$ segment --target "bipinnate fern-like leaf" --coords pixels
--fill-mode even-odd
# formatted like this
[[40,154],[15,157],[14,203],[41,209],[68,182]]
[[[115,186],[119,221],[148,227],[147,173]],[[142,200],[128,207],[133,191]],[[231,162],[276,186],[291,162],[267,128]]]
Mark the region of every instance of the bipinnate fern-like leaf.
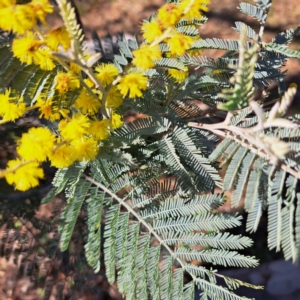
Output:
[[66,189],[67,185],[70,186],[75,187],[78,182],[85,169],[85,165],[83,164],[74,164],[68,168],[62,168],[58,170],[57,171],[52,181],[52,183],[53,187],[49,194],[42,199],[42,203],[45,204],[52,200],[53,198],[64,190]]
[[145,208],[141,213],[143,219],[147,219],[151,218],[160,219],[171,217],[186,216],[195,214],[200,213],[205,210],[216,209],[224,203],[224,199],[219,195],[212,195],[208,197],[195,196],[195,197],[192,201],[188,202],[183,198],[179,198],[175,201],[171,198],[166,199],[165,201],[158,206],[156,206],[149,208]]
[[12,36],[6,36],[2,34],[0,34],[0,48],[4,47],[8,45],[10,41]]
[[248,175],[250,171],[252,165],[256,157],[253,153],[249,152],[248,152],[244,158],[242,162],[242,163],[241,167],[236,170],[238,170],[237,177],[237,181],[235,178],[235,187],[233,192],[232,201],[232,207],[234,207],[238,206],[243,196],[243,193],[248,180]]
[[170,137],[168,137],[159,142],[159,148],[161,153],[165,159],[166,166],[167,166],[170,171],[170,173],[174,174],[174,175],[180,183],[184,190],[189,191],[195,192],[197,189],[196,185],[193,179],[185,168],[180,160],[180,158],[176,152],[174,145],[172,142]]
[[[13,92],[21,91],[21,96],[23,96],[26,91],[27,87],[27,85],[31,84],[31,81],[34,86],[34,82],[32,80],[36,73],[38,73],[38,75],[43,75],[40,73],[44,72],[36,65],[27,65],[29,66],[25,66],[18,74],[18,75],[13,82],[12,87]],[[40,78],[40,76],[37,77]]]
[[191,121],[196,119],[200,116],[204,114],[204,113],[197,105],[192,102],[187,102],[183,103],[179,101],[172,101],[169,106],[175,113],[177,118],[178,116],[183,120],[191,120]]
[[197,69],[201,67],[211,68],[213,70],[222,70],[222,72],[232,72],[236,71],[229,67],[235,65],[236,65],[238,61],[237,59],[230,59],[225,57],[221,57],[217,59],[214,59],[209,57],[203,56],[197,56],[183,55],[185,56],[181,59],[186,63],[195,66],[196,68]]
[[[295,245],[297,237],[293,225],[298,217],[294,214],[298,204],[296,192],[297,185],[299,181],[299,173],[296,150],[291,150],[289,157],[282,161],[282,168],[278,170],[270,163],[264,152],[259,149],[254,150],[242,140],[233,137],[233,139],[228,138],[222,141],[209,157],[214,160],[220,157],[225,146],[234,153],[231,157],[225,176],[224,185],[225,190],[232,188],[233,190],[231,202],[233,208],[239,205],[244,197],[244,207],[248,213],[247,228],[248,231],[256,231],[260,217],[265,209],[268,211],[268,245],[270,249],[283,250],[286,259],[292,258],[295,262],[299,256],[299,250]],[[300,136],[298,131],[285,129],[283,136],[289,136],[293,133],[293,141],[298,145],[300,141]],[[275,134],[275,132],[270,131],[269,134]]]
[[[179,154],[189,167],[197,176],[195,180],[195,183],[197,186],[198,191],[206,191],[212,189],[215,184],[218,185],[220,178],[218,174],[216,169],[211,166],[209,160],[204,156],[203,156],[190,137],[187,131],[179,127],[178,127],[173,130],[172,139]],[[206,186],[203,188],[202,186]]]
[[174,245],[182,243],[182,245],[186,245],[190,246],[197,245],[202,246],[208,248],[210,247],[218,249],[242,249],[251,245],[252,241],[247,237],[237,236],[233,236],[228,233],[206,234],[208,233],[191,234],[187,233],[187,234],[178,233],[174,232],[167,232],[169,233],[163,234],[163,238],[164,242],[168,245]]
[[154,226],[155,231],[160,234],[172,231],[177,232],[204,230],[207,231],[217,231],[222,230],[226,228],[231,228],[235,227],[239,225],[239,219],[229,215],[224,215],[220,216],[207,214],[203,213],[202,215],[193,216],[189,216],[179,217],[174,220],[169,218],[167,219],[161,219],[156,222]]
[[[246,230],[251,232],[257,230],[263,211],[266,207],[267,189],[268,178],[266,173],[261,168],[259,171],[259,176],[258,177],[260,178],[259,185],[257,190],[258,192],[255,196],[254,201],[252,201],[252,207],[248,210],[248,214],[246,226]],[[248,194],[252,191],[249,189],[247,189],[247,194]],[[247,209],[246,206],[246,202],[245,205],[245,209]]]
[[199,32],[197,27],[193,26],[189,25],[191,26],[176,26],[177,31],[182,33],[188,36],[190,36],[195,37],[199,35]]
[[[237,40],[227,40],[215,38],[210,39],[210,38],[207,39],[199,40],[195,42],[192,46],[193,48],[198,49],[215,49],[231,51],[238,51],[239,49],[239,44]],[[250,48],[250,43],[247,43],[247,48]]]
[[175,59],[169,58],[163,58],[155,62],[155,65],[158,67],[167,67],[173,69],[177,69],[183,71],[185,67],[184,64],[179,61]]
[[256,160],[254,165],[253,168],[250,173],[249,178],[246,194],[245,198],[245,202],[244,206],[247,211],[251,211],[255,205],[255,203],[257,200],[259,194],[259,190],[262,183],[263,171],[263,160],[261,159],[257,159],[259,160]]
[[[0,87],[2,90],[6,88],[8,85],[15,77],[25,66],[16,58],[12,56],[11,57],[11,58],[7,60],[2,63],[0,71],[1,81],[1,85]],[[8,48],[5,50],[9,51]]]
[[244,255],[241,255],[236,252],[232,252],[221,250],[201,250],[203,251],[184,249],[185,248],[180,248],[175,251],[176,256],[183,258],[188,261],[196,260],[209,262],[215,265],[234,266],[244,267],[248,267],[256,265],[257,261],[253,258],[249,258],[245,259]]
[[254,41],[256,41],[258,40],[258,36],[254,29],[242,22],[238,22],[240,21],[234,23],[236,27],[232,28],[241,34],[243,31],[245,27],[246,29],[246,36]]
[[86,199],[86,203],[88,235],[87,240],[85,246],[85,251],[87,260],[89,265],[93,267],[96,273],[100,270],[100,263],[99,259],[101,254],[101,237],[102,233],[101,230],[102,212],[104,201],[105,196],[103,193],[99,193],[98,189],[96,188],[91,193],[90,197]]
[[294,37],[294,36],[298,35],[300,30],[300,26],[299,26],[295,29],[289,29],[276,35],[272,40],[272,43],[280,45],[287,45],[291,43]]
[[[61,250],[67,249],[77,217],[82,207],[86,210],[88,233],[85,246],[87,261],[97,271],[100,267],[101,227],[104,220],[104,259],[107,277],[110,283],[117,281],[120,292],[128,299],[133,299],[137,297],[141,299],[193,299],[196,286],[206,293],[214,292],[219,295],[235,295],[225,288],[218,286],[215,281],[209,282],[194,270],[201,267],[189,264],[189,260],[213,263],[218,265],[253,266],[257,264],[256,259],[239,255],[234,250],[250,246],[252,241],[248,238],[221,232],[225,229],[240,226],[240,217],[233,215],[219,213],[215,210],[225,202],[221,194],[212,195],[194,196],[177,188],[172,196],[161,197],[158,206],[150,193],[145,195],[153,205],[136,206],[134,198],[138,197],[139,193],[135,194],[130,190],[138,184],[139,188],[143,188],[143,184],[138,178],[143,178],[157,174],[153,171],[142,169],[138,172],[123,167],[129,162],[116,163],[119,167],[100,157],[91,168],[91,177],[87,177],[75,167],[59,170],[53,183],[59,192],[63,187],[67,190],[68,202],[61,216],[61,224],[59,230],[61,234]],[[124,183],[129,189],[122,199],[116,194],[122,186],[116,186],[115,181],[119,178],[126,178]],[[192,283],[184,284],[184,272],[188,272],[192,277]],[[196,153],[201,151],[194,148],[194,144],[189,140],[186,147]],[[212,278],[217,275],[203,268],[203,274],[209,274]],[[155,190],[156,195],[165,190],[161,188]],[[202,246],[204,250],[194,250],[195,246]],[[66,180],[66,173],[70,171],[69,180]],[[127,172],[132,172],[133,176],[126,176]],[[185,183],[175,183],[181,187]],[[166,184],[165,188],[170,187],[170,183]],[[176,142],[173,146],[175,152]],[[145,187],[149,184],[144,182]]]
[[[289,49],[286,45],[282,45],[274,43],[266,43],[264,46],[265,49],[269,51],[274,51],[274,52],[282,54],[287,57],[296,58],[300,58],[300,51],[296,50]],[[288,40],[287,41],[288,43]]]
[[209,156],[209,158],[211,161],[215,161],[231,143],[233,141],[229,138],[225,138],[220,142],[216,148]]
[[228,167],[229,168],[233,170],[231,172],[231,170],[226,173],[224,180],[224,184],[223,188],[224,190],[228,190],[232,188],[234,181],[237,176],[237,173],[239,169],[239,167],[242,162],[244,158],[247,153],[247,149],[241,148],[240,147],[234,155]]
[[71,195],[68,200],[68,203],[64,209],[61,215],[62,222],[59,228],[59,232],[61,235],[61,240],[60,244],[62,251],[67,250],[74,228],[78,216],[81,210],[82,205],[86,197],[89,195],[90,191],[91,184],[88,182],[80,180],[71,190],[70,188]]
[[285,199],[285,207],[283,207],[281,212],[282,214],[282,229],[281,234],[282,240],[281,240],[283,252],[286,260],[291,259],[295,262],[299,257],[299,249],[297,249],[295,239],[294,225],[295,219],[296,186],[298,181],[298,179],[291,175],[289,175],[286,181],[286,185],[287,189]]
[[[221,232],[215,236],[191,232],[195,231],[185,222],[181,222],[180,214],[192,215],[198,213],[194,211],[190,212],[182,207],[182,211],[173,208],[173,222],[176,228],[161,226],[154,216],[141,210],[134,210],[126,199],[122,199],[101,184],[88,177],[89,181],[93,183],[118,202],[107,210],[107,221],[105,225],[104,257],[108,268],[107,273],[108,279],[112,283],[116,280],[114,268],[117,267],[117,280],[119,289],[128,300],[138,296],[142,299],[181,299],[178,295],[184,295],[187,288],[183,282],[183,270],[189,271],[187,262],[191,260],[197,260],[226,265],[252,266],[258,263],[252,258],[247,258],[234,252],[226,250],[192,250],[195,241],[204,241],[202,245],[217,245],[216,236],[222,236]],[[203,218],[204,227],[219,231],[223,226],[227,227],[231,222],[233,226],[238,226],[238,219],[225,217],[224,221],[229,223],[223,225],[221,215],[209,216],[210,207],[200,205],[202,212],[208,209]],[[251,243],[249,239],[225,234],[220,244],[226,249],[243,247]],[[177,200],[171,198],[166,200],[167,205],[160,208],[161,216],[169,215],[171,202]],[[228,291],[224,288],[220,288],[214,283],[207,282],[207,289],[220,289],[224,294]],[[173,270],[173,263],[177,260],[183,269]],[[193,281],[197,285],[198,276],[192,273]],[[124,206],[127,212],[121,212],[120,207]],[[206,203],[206,196],[198,199]],[[160,234],[172,230],[173,236],[168,233]],[[171,244],[175,246],[175,251],[170,248]],[[160,244],[152,243],[157,239]]]
[[190,76],[185,82],[185,84],[174,96],[172,100],[175,101],[181,101],[186,98],[189,97],[194,97],[194,93],[201,88],[206,89],[207,87],[208,91],[212,86],[214,86],[217,84],[223,87],[228,85],[228,83],[224,80],[219,80],[205,74],[202,74],[198,76]]
[[113,139],[119,142],[131,143],[135,140],[144,136],[148,136],[158,134],[164,132],[166,132],[171,124],[168,119],[162,118],[154,118],[148,117],[150,118],[144,118],[138,119],[134,121],[123,126],[115,132]]
[[239,9],[245,14],[246,14],[256,19],[261,23],[259,24],[265,24],[267,16],[267,8],[271,6],[270,5],[264,8],[263,10],[263,7],[256,6],[251,4],[242,2],[238,8]]
[[[255,65],[254,78],[253,84],[257,87],[268,86],[271,82],[276,82],[283,77],[282,73],[278,68],[278,66],[283,64],[284,60],[277,56],[276,52],[268,52],[266,51],[258,53],[258,57],[257,61]],[[229,77],[226,81],[234,74],[237,68],[239,63],[239,59],[235,58],[222,57],[215,59],[210,58],[203,56],[195,57],[191,57],[187,55],[182,60],[187,64],[191,64],[197,68],[205,67],[211,70],[211,74],[213,74],[215,80],[219,78],[221,73],[223,76],[223,83],[222,85],[226,87],[224,83],[224,75],[227,75]],[[241,27],[245,23],[239,23]]]
[[281,170],[275,174],[274,179],[269,182],[269,197],[268,220],[268,245],[270,249],[276,249],[276,252],[280,250],[281,233],[282,221],[281,215],[282,199],[282,195],[286,176],[286,172]]

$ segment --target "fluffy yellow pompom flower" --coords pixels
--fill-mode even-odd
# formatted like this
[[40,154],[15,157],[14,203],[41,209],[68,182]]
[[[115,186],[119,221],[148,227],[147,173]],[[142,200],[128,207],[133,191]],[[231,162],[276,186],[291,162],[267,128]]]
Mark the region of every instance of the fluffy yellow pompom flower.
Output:
[[145,40],[149,43],[153,42],[155,39],[163,34],[162,27],[162,25],[160,21],[156,19],[152,19],[151,22],[147,22],[143,24],[141,28],[143,32],[143,36]]
[[121,115],[117,114],[118,113],[113,113],[112,116],[111,120],[112,128],[115,129],[116,129],[122,126],[123,125],[123,121],[121,119]]
[[51,58],[51,52],[49,48],[42,48],[41,50],[40,48],[40,53],[42,56],[38,64],[42,70],[51,70],[55,68],[55,64],[53,62]]
[[42,41],[35,39],[33,32],[28,32],[26,36],[18,39],[15,39],[13,43],[12,48],[13,51],[15,56],[19,58],[21,61],[27,63],[27,64],[31,64],[36,61],[39,61],[38,53],[39,47],[43,44]]
[[98,98],[97,98],[86,91],[86,89],[83,89],[77,99],[75,103],[75,107],[79,108],[82,113],[85,114],[93,115],[98,112],[101,106],[101,100]]
[[55,78],[55,82],[56,86],[54,87],[60,92],[58,93],[63,94],[70,90],[75,90],[75,89],[80,87],[80,82],[78,78],[71,72],[66,72],[68,73],[62,72],[58,72],[58,73]]
[[93,88],[94,88],[95,85],[93,81],[88,77],[89,78],[85,78],[84,81],[88,87]]
[[161,22],[164,28],[167,28],[174,25],[178,22],[182,15],[182,11],[176,4],[172,3],[168,3],[164,5],[158,10],[158,18]]
[[42,41],[35,39],[33,32],[28,32],[26,36],[19,38],[13,39],[12,49],[14,56],[18,58],[22,62],[28,64],[33,64],[40,65],[41,69],[46,70],[51,70],[56,66],[51,59],[50,52],[46,49],[42,49],[41,46],[43,43]]
[[50,98],[45,101],[40,97],[37,99],[37,103],[38,109],[40,112],[39,118],[44,118],[48,120],[53,121],[58,120],[60,117],[60,113],[59,115],[58,109],[53,107],[52,98]]
[[63,26],[56,29],[51,30],[49,31],[46,39],[46,43],[53,51],[57,51],[60,44],[66,51],[70,46],[70,39],[65,27],[66,26]]
[[68,167],[73,164],[76,159],[74,148],[67,144],[63,144],[59,146],[49,155],[49,160],[51,161],[51,165],[57,168],[61,168]]
[[52,5],[49,4],[48,0],[32,0],[31,2],[27,4],[33,12],[35,16],[35,18],[39,19],[45,26],[46,24],[45,18],[47,14],[53,12],[53,8]]
[[162,56],[162,54],[160,50],[158,45],[153,46],[147,45],[142,45],[140,48],[134,51],[133,52],[134,59],[133,59],[132,63],[138,68],[145,70],[152,68],[155,64],[154,63],[155,60],[159,60]]
[[15,159],[8,162],[7,168],[7,172],[5,176],[6,180],[10,185],[14,185],[16,189],[21,191],[25,191],[29,189],[38,185],[39,183],[38,179],[44,178],[44,173],[42,168],[40,168],[38,162],[24,162],[19,159]]
[[178,32],[177,32],[171,36],[171,37],[167,42],[168,45],[171,53],[173,55],[183,55],[187,49],[189,49],[194,42],[194,39],[191,37]]
[[96,67],[95,70],[97,72],[96,75],[97,77],[104,87],[105,87],[111,84],[118,75],[118,68],[111,64],[101,64],[101,65]]
[[98,152],[98,145],[97,141],[91,138],[79,138],[81,139],[76,139],[71,142],[72,147],[73,147],[76,154],[77,158],[78,161],[82,161],[83,159],[87,160],[91,160],[95,158]]
[[26,110],[26,106],[24,102],[23,98],[24,97],[20,98],[17,102],[15,98],[11,98],[10,95],[11,91],[9,90],[10,89],[6,90],[4,94],[0,94],[0,114],[2,117],[4,122],[5,121],[13,121],[20,117],[24,114]]
[[19,146],[17,147],[17,151],[22,158],[26,160],[36,160],[40,162],[45,161],[47,157],[51,154],[54,146],[55,138],[54,134],[47,128],[38,127],[36,128],[31,128],[28,132],[23,134],[19,142]]
[[182,82],[187,78],[188,74],[188,69],[189,68],[185,67],[185,71],[182,71],[174,69],[168,69],[168,73],[174,78],[175,78],[177,82],[181,83]]
[[81,69],[78,65],[74,63],[70,63],[70,71],[76,74],[80,74],[81,73]]
[[0,28],[6,31],[12,31],[18,34],[24,34],[28,30],[32,29],[36,22],[34,14],[30,7],[26,5],[16,5],[14,1],[7,1],[0,9]]
[[14,0],[1,0],[0,3],[0,9],[2,9],[16,4],[16,1]]
[[121,78],[120,82],[117,86],[124,98],[129,92],[129,96],[130,98],[141,97],[142,95],[142,90],[146,90],[147,88],[147,77],[144,75],[140,73],[136,72],[132,72],[128,74]]
[[122,105],[123,101],[123,100],[122,96],[120,92],[117,88],[116,86],[112,86],[109,90],[108,95],[107,93],[106,104],[106,108],[112,108],[114,109]]
[[92,123],[90,131],[94,138],[98,140],[105,140],[109,138],[111,129],[111,121],[108,119],[103,119],[105,120],[95,121]]
[[179,8],[183,11],[185,19],[192,20],[195,18],[201,18],[202,12],[202,11],[206,12],[209,10],[208,9],[207,5],[210,4],[210,0],[193,0],[195,1],[188,0],[184,0],[179,4]]
[[90,126],[90,120],[85,116],[81,114],[77,114],[73,116],[72,117],[72,118],[67,121],[64,120],[60,121],[59,126],[59,130],[63,138],[67,140],[72,140],[80,138],[86,134],[87,134]]

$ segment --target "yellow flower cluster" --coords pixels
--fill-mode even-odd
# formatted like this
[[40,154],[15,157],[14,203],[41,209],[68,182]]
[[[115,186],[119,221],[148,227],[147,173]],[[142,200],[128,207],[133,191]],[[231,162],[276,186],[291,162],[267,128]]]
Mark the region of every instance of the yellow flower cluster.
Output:
[[[42,93],[38,98],[34,107],[26,107],[23,98],[18,99],[12,95],[11,90],[6,90],[5,94],[0,94],[0,114],[4,122],[13,121],[22,116],[28,109],[37,108],[41,117],[53,122],[59,121],[56,135],[47,128],[32,128],[19,139],[17,150],[19,158],[8,162],[5,176],[8,182],[15,185],[16,189],[25,190],[38,185],[38,179],[43,178],[43,171],[39,165],[48,159],[52,165],[58,168],[67,167],[76,161],[91,160],[95,158],[99,151],[99,142],[108,139],[112,131],[123,125],[122,117],[113,110],[123,104],[123,98],[127,96],[134,97],[141,95],[141,90],[147,89],[147,77],[140,73],[130,72],[119,80],[115,86],[111,83],[119,76],[117,68],[111,64],[102,64],[95,68],[95,74],[100,83],[107,88],[105,106],[110,112],[110,118],[99,120],[95,117],[102,106],[103,94],[94,89],[94,94],[83,87],[73,107],[67,109],[53,101],[53,97],[46,98]],[[81,84],[75,73],[59,71],[54,80],[54,87],[58,94],[63,97],[66,93],[80,88]],[[92,80],[89,87],[94,88]]]
[[41,69],[46,70],[52,70],[55,66],[51,58],[50,49],[46,47],[43,47],[43,42],[35,37],[37,36],[33,32],[29,31],[26,35],[18,38],[15,38],[12,45],[12,50],[14,54],[20,61],[26,64],[33,64],[40,65]]
[[139,48],[141,49],[136,50],[133,52],[134,58],[132,62],[136,67],[145,70],[154,67],[154,61],[159,60],[162,56],[162,54],[160,50],[158,45],[143,45]]
[[[199,19],[203,11],[207,11],[208,0],[183,0],[176,3],[167,3],[159,9],[158,14],[142,26],[143,36],[145,41],[137,50],[133,51],[133,61],[121,71],[113,64],[100,64],[93,68],[87,67],[82,60],[88,61],[88,56],[82,57],[80,62],[74,60],[63,62],[59,65],[54,63],[51,51],[69,50],[71,42],[65,26],[43,32],[38,27],[39,22],[45,25],[45,16],[54,10],[47,0],[32,0],[25,4],[17,4],[15,0],[0,0],[0,29],[13,32],[16,36],[12,44],[12,52],[22,63],[38,65],[42,70],[52,70],[58,67],[51,88],[52,92],[48,93],[41,91],[35,97],[35,103],[25,103],[23,97],[18,97],[15,92],[8,89],[0,96],[0,123],[14,121],[24,115],[28,110],[37,109],[39,113],[39,117],[55,123],[56,132],[44,127],[31,128],[19,139],[17,147],[18,158],[8,162],[6,170],[2,173],[9,184],[13,184],[16,189],[23,191],[38,185],[38,181],[44,177],[43,169],[39,165],[48,159],[52,166],[59,168],[67,167],[76,162],[93,160],[98,154],[103,141],[109,138],[113,131],[123,125],[122,116],[115,111],[122,105],[126,97],[134,99],[138,97],[142,97],[148,86],[147,70],[155,67],[155,63],[163,57],[177,57],[195,50],[192,48],[195,38],[178,31],[176,26],[180,20],[187,20],[192,22],[194,18]],[[183,70],[168,69],[168,74],[179,83],[183,82],[188,75],[188,67]],[[68,95],[73,94],[78,95],[72,103],[67,103]],[[163,54],[161,42],[168,45],[168,52]]]
[[0,29],[7,31],[12,31],[16,36],[13,42],[12,49],[14,56],[18,58],[22,63],[39,65],[42,70],[52,70],[55,66],[51,56],[51,51],[57,51],[59,46],[62,45],[66,51],[70,45],[70,39],[64,27],[49,31],[48,33],[44,35],[36,31],[38,21],[45,25],[46,25],[45,19],[47,14],[53,12],[53,7],[49,4],[48,0],[32,0],[31,2],[23,4],[17,4],[16,0],[0,0]]
[[37,21],[38,20],[45,24],[45,18],[47,13],[51,13],[53,10],[52,6],[48,2],[48,0],[32,0],[31,2],[24,4],[17,4],[15,0],[0,0],[0,28],[6,31],[12,31],[17,34],[23,34],[34,27]]
[[177,82],[181,83],[187,78],[188,74],[188,68],[186,67],[185,66],[184,71],[182,71],[174,69],[169,69],[168,71],[169,75],[175,79],[176,79]]
[[97,77],[104,87],[106,87],[111,84],[118,75],[118,70],[114,65],[110,64],[101,64],[101,65],[95,68],[96,74]]
[[120,91],[124,98],[128,93],[130,98],[141,97],[142,95],[142,90],[146,90],[147,88],[147,77],[140,73],[134,72],[132,72],[128,74],[121,78],[120,82],[117,87]]
[[[52,165],[58,168],[67,167],[76,161],[91,160],[95,158],[99,151],[99,142],[108,138],[113,130],[122,126],[123,122],[120,115],[113,112],[110,119],[96,120],[91,119],[86,115],[82,113],[73,113],[71,117],[68,117],[69,110],[64,113],[68,116],[60,120],[58,124],[58,131],[55,135],[50,129],[42,127],[32,128],[20,138],[18,142],[17,151],[19,158],[8,162],[7,168],[4,173],[6,179],[9,184],[14,184],[16,189],[23,191],[38,185],[38,179],[43,178],[43,171],[39,164],[49,159]],[[26,111],[26,107],[22,99],[17,104],[8,101],[17,100],[10,96],[11,91],[7,90],[5,93],[0,95],[0,100],[1,114],[5,120],[11,121],[16,119],[22,115]],[[37,102],[36,106],[42,114],[40,116],[53,121],[60,119],[63,113],[55,112],[55,106],[50,98],[45,101],[40,97]],[[93,114],[96,105],[99,107],[99,100],[95,105],[91,105]],[[83,110],[87,109],[86,103],[82,102]],[[87,97],[87,92],[83,90],[85,94],[84,97]]]
[[201,18],[202,12],[207,12],[208,10],[207,5],[210,4],[210,0],[183,0],[178,3],[168,3],[162,6],[159,10],[157,16],[160,24],[163,29],[166,29],[175,25],[182,18],[192,21],[193,19],[197,19]]
[[60,115],[57,109],[55,109],[55,108],[52,97],[47,99],[48,100],[43,100],[40,96],[37,100],[37,106],[40,112],[39,118],[44,118],[53,122],[59,119],[60,119]]
[[63,26],[49,31],[48,32],[45,39],[46,39],[46,44],[51,50],[56,51],[57,51],[60,45],[62,46],[64,50],[68,50],[70,46],[70,39],[65,27],[66,26]]
[[[151,45],[144,45],[139,49],[133,52],[134,58],[133,62],[138,68],[147,69],[154,67],[154,62],[162,57],[162,53],[158,54],[159,49],[158,44],[162,42],[167,43],[169,50],[167,57],[174,56],[180,56],[186,53],[187,51],[192,55],[192,46],[196,40],[194,37],[188,36],[177,31],[176,25],[180,20],[184,20],[192,22],[195,19],[201,18],[203,12],[208,11],[207,5],[210,3],[210,0],[183,0],[177,3],[168,3],[162,6],[159,10],[157,16],[152,18],[150,22],[145,22],[142,27],[144,40]],[[197,50],[195,54],[199,54]]]
[[39,183],[38,179],[44,179],[44,173],[42,168],[40,167],[38,162],[32,161],[34,162],[25,162],[19,159],[15,159],[8,162],[7,169],[5,177],[7,181],[10,185],[15,185],[16,190],[25,191],[29,189],[29,188],[37,186]]
[[[59,168],[68,167],[76,161],[91,160],[95,158],[99,151],[100,142],[109,138],[112,131],[123,125],[122,117],[113,110],[122,105],[124,97],[128,96],[132,98],[139,97],[147,87],[147,77],[139,72],[130,71],[116,81],[116,85],[112,85],[119,75],[117,68],[110,64],[102,64],[95,68],[95,74],[100,83],[107,88],[104,94],[96,90],[93,81],[89,81],[89,85],[92,90],[82,89],[73,106],[68,109],[53,100],[53,96],[48,98],[43,93],[39,96],[34,107],[25,105],[23,98],[18,99],[12,96],[10,89],[0,96],[0,113],[4,122],[13,121],[20,117],[29,109],[38,108],[40,118],[44,118],[52,122],[58,121],[58,130],[55,134],[47,128],[32,128],[19,139],[17,150],[19,158],[8,162],[5,176],[8,182],[15,185],[16,189],[26,190],[37,185],[39,178],[43,178],[43,172],[39,164],[49,159],[52,166]],[[58,72],[54,80],[54,88],[62,98],[68,91],[79,89],[81,85],[76,73],[70,72]],[[111,118],[97,120],[97,115],[101,108],[104,95],[106,96],[105,107]]]
[[56,86],[55,87],[57,91],[58,89],[59,94],[64,94],[68,91],[70,90],[74,90],[80,87],[80,82],[78,78],[74,73],[70,72],[64,73],[66,72],[58,72],[55,79]]
[[6,90],[5,94],[0,94],[0,114],[2,117],[2,123],[10,121],[14,121],[23,115],[26,109],[25,103],[24,102],[23,97],[19,99],[10,96],[11,92],[10,90]]
[[207,12],[208,10],[208,5],[210,4],[210,0],[193,0],[195,1],[187,0],[182,0],[179,5],[179,9],[183,11],[184,15],[185,18],[191,21],[194,19],[200,19],[202,15],[202,12]]
[[158,37],[162,36],[163,32],[163,25],[161,21],[155,18],[152,18],[151,22],[145,22],[142,26],[141,28],[143,32],[143,36],[145,40],[149,43],[151,43]]
[[[117,78],[118,74],[119,76],[118,70],[114,65],[110,64],[101,64],[95,68],[95,75],[103,87],[107,87],[106,104],[106,108],[116,108],[123,104],[123,99],[127,96],[130,98],[134,98],[142,96],[142,91],[147,90],[147,84],[148,80],[146,76],[141,72],[134,71],[130,70],[125,74],[121,77]],[[94,82],[90,78],[86,78],[85,82],[89,87],[94,88],[95,86]],[[111,84],[116,81],[115,85]],[[102,95],[99,96],[102,98]]]

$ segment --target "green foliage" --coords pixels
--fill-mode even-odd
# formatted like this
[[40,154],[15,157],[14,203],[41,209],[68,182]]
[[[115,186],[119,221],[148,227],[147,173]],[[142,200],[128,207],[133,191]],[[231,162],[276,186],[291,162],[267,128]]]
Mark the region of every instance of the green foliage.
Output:
[[[228,137],[222,141],[210,156],[213,161],[222,155],[225,147],[231,150],[232,155],[229,160],[229,164],[224,179],[224,190],[233,189],[231,203],[233,208],[239,206],[243,198],[244,191],[246,191],[244,207],[248,213],[247,226],[246,224],[247,231],[253,232],[257,230],[263,211],[267,210],[268,214],[268,244],[270,249],[282,250],[286,259],[292,258],[295,263],[299,258],[299,251],[296,246],[297,235],[299,229],[297,220],[297,216],[294,211],[296,206],[296,191],[299,174],[297,154],[299,150],[300,133],[298,129],[294,130],[271,129],[267,132],[267,136],[280,137],[286,140],[290,139],[294,140],[287,158],[282,160],[282,164],[285,164],[284,168],[279,169],[262,153],[262,149],[255,149],[237,136]],[[289,167],[294,165],[296,172],[293,172]]]
[[[253,82],[254,73],[255,69],[255,65],[257,58],[257,54],[258,44],[254,44],[254,46],[247,50],[244,44],[245,40],[241,39],[239,44],[240,48],[239,62],[236,74],[235,75],[235,81],[233,89],[228,89],[224,90],[219,96],[229,101],[219,105],[219,108],[224,110],[233,111],[243,108],[248,105],[248,101],[252,98],[254,93]],[[249,29],[242,25],[241,31]]]
[[[139,100],[125,99],[122,111],[134,110],[147,116],[128,123],[113,132],[111,138],[102,142],[100,153],[93,161],[58,170],[53,181],[53,189],[42,201],[46,203],[65,190],[67,202],[61,216],[59,231],[61,237],[60,246],[63,251],[67,249],[79,214],[84,210],[87,228],[85,247],[87,261],[97,273],[100,268],[101,247],[103,246],[106,275],[111,284],[117,282],[119,290],[127,299],[194,299],[196,287],[201,291],[202,299],[247,299],[236,295],[233,290],[242,285],[254,288],[259,288],[235,279],[225,277],[207,268],[205,264],[240,267],[255,267],[259,263],[255,258],[242,255],[236,251],[252,246],[252,242],[248,237],[230,234],[230,229],[241,225],[241,216],[222,212],[220,208],[225,202],[224,195],[216,192],[218,187],[231,192],[231,207],[243,207],[248,214],[246,228],[248,232],[256,231],[263,212],[268,211],[268,245],[270,249],[282,250],[286,259],[299,260],[300,252],[300,194],[296,192],[299,176],[299,155],[300,143],[299,116],[285,117],[286,110],[295,93],[294,89],[287,90],[280,103],[275,99],[267,99],[264,94],[257,99],[253,97],[257,90],[275,82],[282,84],[284,73],[280,70],[289,57],[299,58],[299,51],[287,49],[288,45],[300,29],[280,33],[271,43],[262,43],[263,28],[271,2],[257,0],[255,5],[241,3],[239,9],[244,13],[258,20],[262,26],[258,34],[249,26],[237,21],[235,30],[241,34],[240,40],[206,39],[195,42],[192,49],[222,49],[228,52],[218,59],[185,55],[178,60],[165,57],[155,62],[157,69],[148,71],[150,79],[149,88]],[[34,103],[40,90],[67,109],[76,99],[80,90],[69,92],[63,101],[54,89],[54,76],[61,66],[52,71],[42,71],[33,66],[23,65],[11,55],[6,41],[1,40],[0,61],[1,89],[11,84],[13,92],[24,96],[26,101]],[[123,39],[118,42],[118,53],[113,56],[114,64],[122,71],[133,58],[132,51],[137,48],[137,41]],[[186,67],[206,68],[203,73],[191,75],[183,83],[177,83],[162,68],[182,70]],[[73,33],[75,51],[82,55],[82,35],[76,24],[63,15],[68,31]],[[185,20],[179,27],[180,31],[192,37],[197,31]],[[219,174],[219,166],[228,165],[223,180]],[[223,277],[226,288],[217,284],[216,277]],[[204,111],[198,106],[199,102],[208,105],[208,110]],[[188,273],[191,281],[186,284],[183,276]],[[168,52],[167,45],[161,45],[163,52]],[[95,42],[99,45],[99,38],[94,34]],[[65,10],[73,14],[69,5]],[[215,117],[223,120],[218,123]]]

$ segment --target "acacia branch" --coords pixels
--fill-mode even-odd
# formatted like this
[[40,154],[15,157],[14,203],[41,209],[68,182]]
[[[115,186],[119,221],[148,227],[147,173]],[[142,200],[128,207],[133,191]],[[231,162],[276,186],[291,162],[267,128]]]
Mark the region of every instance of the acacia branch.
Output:
[[[251,139],[251,135],[247,135],[247,133],[256,132],[254,131],[262,128],[257,125],[252,128],[244,128],[236,127],[232,125],[228,125],[224,122],[219,123],[215,124],[204,124],[192,122],[188,122],[188,126],[202,129],[207,130],[215,134],[224,138],[229,138],[233,140],[242,146],[248,149],[255,154],[267,161],[274,161],[274,155],[269,152],[267,148],[263,148],[263,150],[258,149],[254,148],[252,144],[245,141]],[[296,178],[300,179],[300,172],[293,169],[285,164],[280,164],[280,168],[284,171],[287,172]],[[230,134],[231,132],[237,134],[238,136],[234,136]],[[247,140],[237,137],[240,136],[245,138]]]

